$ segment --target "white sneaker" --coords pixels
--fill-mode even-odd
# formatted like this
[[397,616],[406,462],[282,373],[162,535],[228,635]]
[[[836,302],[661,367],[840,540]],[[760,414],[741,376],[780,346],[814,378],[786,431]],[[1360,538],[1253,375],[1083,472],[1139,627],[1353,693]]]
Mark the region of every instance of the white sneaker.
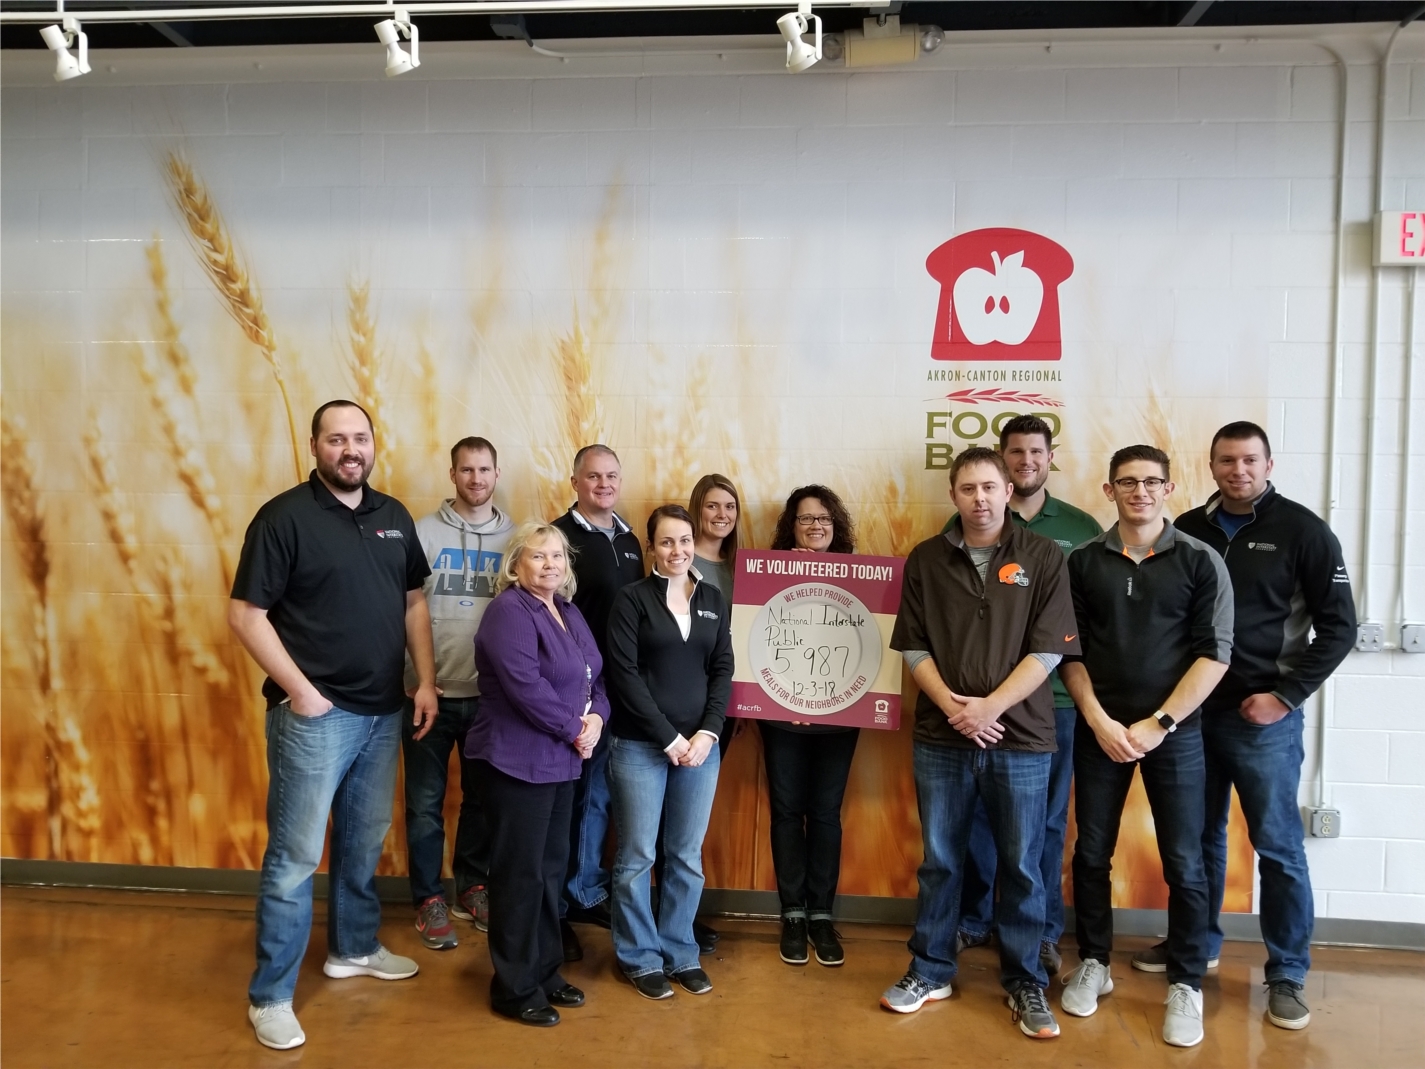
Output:
[[1064,990],[1061,996],[1061,1009],[1074,1016],[1088,1017],[1097,1011],[1099,996],[1112,992],[1114,986],[1108,966],[1095,959],[1086,959],[1063,979]]
[[269,1048],[280,1050],[290,1049],[304,1044],[306,1038],[296,1018],[290,1000],[260,1007],[248,1005],[248,1017],[255,1030],[258,1041]]
[[1202,1014],[1203,998],[1200,990],[1196,990],[1185,984],[1175,983],[1170,985],[1167,998],[1163,1030],[1164,1041],[1170,1045],[1181,1047],[1191,1047],[1200,1044],[1204,1037]]
[[333,978],[347,978],[361,976],[369,976],[384,980],[400,980],[415,975],[420,968],[414,960],[394,954],[378,944],[377,950],[372,954],[358,957],[342,958],[330,953],[323,967],[324,974]]

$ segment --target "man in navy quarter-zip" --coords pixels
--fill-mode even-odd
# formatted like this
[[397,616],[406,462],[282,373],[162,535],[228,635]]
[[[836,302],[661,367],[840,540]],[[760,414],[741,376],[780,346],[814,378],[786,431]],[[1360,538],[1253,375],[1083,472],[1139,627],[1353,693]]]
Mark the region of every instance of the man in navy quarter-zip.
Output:
[[[627,522],[615,512],[621,490],[621,465],[615,452],[604,444],[581,447],[574,457],[571,484],[576,494],[576,504],[552,523],[563,531],[572,547],[576,586],[573,602],[588,623],[604,661],[608,664],[607,625],[616,594],[625,586],[644,578],[643,548]],[[564,904],[567,912],[562,925],[566,961],[581,959],[583,951],[569,922],[584,922],[610,928],[610,872],[601,863],[610,820],[611,799],[606,775],[609,737],[606,732],[590,758],[584,762],[574,801],[569,868]]]
[[[1311,1018],[1303,993],[1315,912],[1297,798],[1303,754],[1303,705],[1339,665],[1353,646],[1357,623],[1351,588],[1338,540],[1324,522],[1306,507],[1279,495],[1269,480],[1274,464],[1265,430],[1245,420],[1221,427],[1210,445],[1210,467],[1219,491],[1204,505],[1180,516],[1177,527],[1209,545],[1224,557],[1235,595],[1235,631],[1230,670],[1204,703],[1202,725],[1206,764],[1206,816],[1202,847],[1210,888],[1207,954],[1210,966],[1219,955],[1223,936],[1219,920],[1226,875],[1226,834],[1231,791],[1235,785],[1259,861],[1261,927],[1267,950],[1268,1021],[1282,1028],[1301,1029]],[[1135,955],[1132,966],[1145,972],[1163,971],[1164,947],[1156,946]]]
[[1204,756],[1199,707],[1227,671],[1232,649],[1233,590],[1221,557],[1204,543],[1177,530],[1163,513],[1172,488],[1169,456],[1151,445],[1134,445],[1114,452],[1104,493],[1115,505],[1119,519],[1107,532],[1075,549],[1067,561],[1082,654],[1067,656],[1060,673],[1084,720],[1075,732],[1074,791],[1078,834],[1072,866],[1079,965],[1065,980],[1060,1004],[1066,1013],[1085,1018],[1096,1011],[1099,997],[1114,990],[1109,968],[1113,936],[1111,870],[1123,809],[1137,767],[1142,772],[1169,894],[1166,967],[1169,983],[1162,1037],[1170,1046],[1193,1047],[1203,1040],[1201,979],[1206,966],[1208,887],[1202,856]]

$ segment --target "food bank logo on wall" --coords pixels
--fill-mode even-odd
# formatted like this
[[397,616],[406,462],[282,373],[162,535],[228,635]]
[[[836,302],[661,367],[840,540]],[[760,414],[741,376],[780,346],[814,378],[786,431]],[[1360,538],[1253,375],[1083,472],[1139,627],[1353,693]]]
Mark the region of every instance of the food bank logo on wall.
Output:
[[931,350],[932,359],[951,361],[991,361],[1059,360],[1063,351],[1058,288],[1073,272],[1073,259],[1061,245],[1039,234],[1012,228],[987,228],[961,234],[939,246],[927,257],[926,268],[941,285]]

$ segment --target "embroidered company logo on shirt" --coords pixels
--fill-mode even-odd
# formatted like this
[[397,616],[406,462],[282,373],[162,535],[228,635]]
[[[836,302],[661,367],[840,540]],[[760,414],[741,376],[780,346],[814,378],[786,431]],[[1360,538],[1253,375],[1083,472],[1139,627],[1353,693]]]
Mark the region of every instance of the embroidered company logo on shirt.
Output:
[[1023,568],[1018,563],[1010,563],[1001,567],[997,573],[999,581],[1004,584],[1025,587],[1029,586],[1029,579]]
[[628,551],[624,551],[624,557],[627,559],[636,560],[640,559],[639,555]]
[[403,534],[400,530],[390,529],[379,529],[375,532],[378,538],[387,539],[395,539],[399,540],[403,539]]
[[1265,542],[1248,542],[1248,549],[1262,551],[1276,551],[1278,547],[1274,544]]
[[698,610],[698,616],[704,618],[715,620],[719,618],[716,613],[706,610]]

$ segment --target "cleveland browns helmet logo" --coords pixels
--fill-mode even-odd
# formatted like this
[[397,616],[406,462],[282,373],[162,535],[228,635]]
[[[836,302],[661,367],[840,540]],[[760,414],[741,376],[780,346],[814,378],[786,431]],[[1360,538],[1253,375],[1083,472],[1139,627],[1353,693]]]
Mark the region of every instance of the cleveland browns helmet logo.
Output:
[[999,581],[1004,584],[1025,587],[1029,586],[1029,577],[1022,567],[1016,563],[1010,563],[1001,567],[997,573]]

